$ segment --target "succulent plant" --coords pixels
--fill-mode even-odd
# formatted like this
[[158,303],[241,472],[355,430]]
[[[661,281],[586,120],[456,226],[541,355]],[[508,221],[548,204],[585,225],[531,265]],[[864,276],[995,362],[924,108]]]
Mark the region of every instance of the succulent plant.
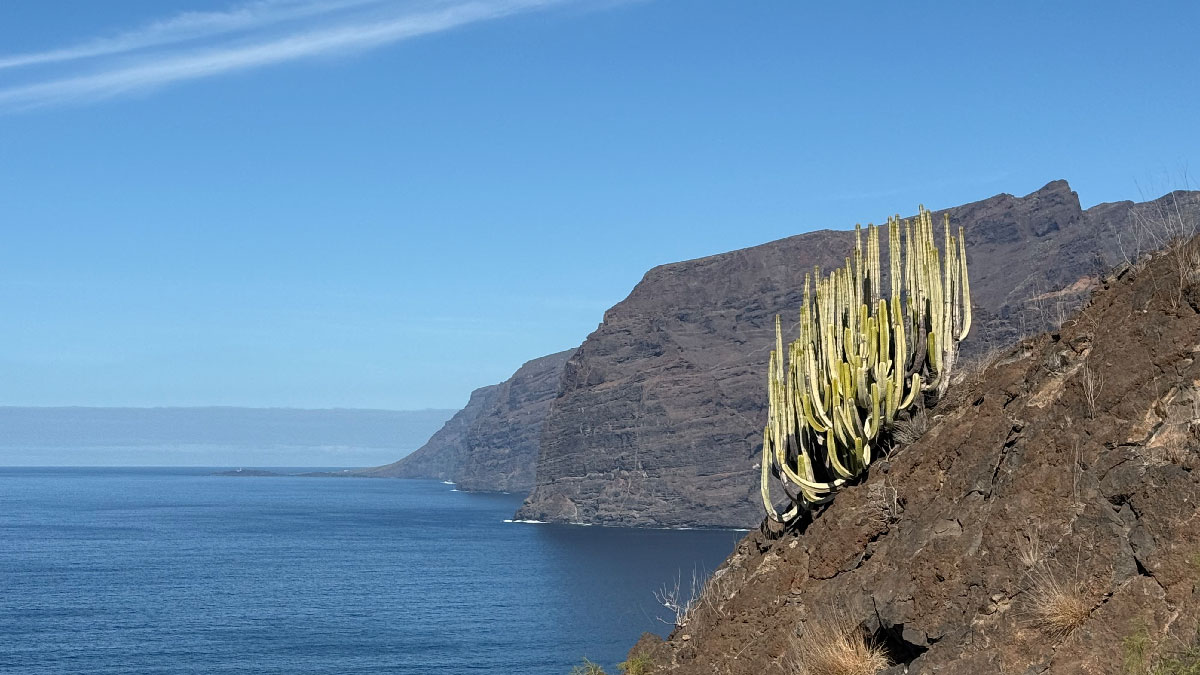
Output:
[[[900,413],[944,396],[957,353],[958,342],[967,336],[971,322],[970,293],[962,228],[955,237],[945,216],[942,250],[937,249],[932,214],[922,206],[916,219],[888,218],[888,276],[883,276],[879,227],[868,225],[864,239],[862,227],[856,226],[853,258],[823,277],[819,268],[806,277],[796,339],[785,346],[780,318],[776,315],[776,343],[768,365],[769,414],[764,434],[760,492],[769,518],[788,523],[810,506],[828,501],[840,487],[862,475],[879,451],[879,441]],[[780,516],[771,497],[771,478],[777,478],[792,505]]]

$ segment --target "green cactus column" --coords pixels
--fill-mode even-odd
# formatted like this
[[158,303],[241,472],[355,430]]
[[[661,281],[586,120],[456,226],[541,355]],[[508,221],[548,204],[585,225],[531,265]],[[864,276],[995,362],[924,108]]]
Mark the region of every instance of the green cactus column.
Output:
[[[822,277],[819,268],[806,277],[796,339],[785,345],[780,317],[776,316],[776,344],[768,363],[768,422],[764,432],[761,472],[761,494],[769,518],[790,523],[804,508],[830,500],[839,488],[862,475],[878,452],[879,439],[900,412],[913,408],[919,397],[937,400],[946,392],[960,341],[968,335],[971,321],[970,292],[962,228],[952,235],[948,216],[944,217],[941,250],[937,247],[932,215],[922,206],[916,219],[888,218],[888,298],[884,296],[879,226],[868,225],[865,233],[856,225],[854,253],[842,266]],[[792,504],[781,516],[776,510],[770,490],[775,479]]]

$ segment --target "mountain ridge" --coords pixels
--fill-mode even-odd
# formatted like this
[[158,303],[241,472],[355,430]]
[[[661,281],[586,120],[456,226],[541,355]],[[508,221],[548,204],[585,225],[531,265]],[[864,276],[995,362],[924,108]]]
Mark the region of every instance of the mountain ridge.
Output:
[[[559,390],[544,421],[534,490],[516,516],[521,519],[631,526],[752,526],[758,519],[753,474],[765,411],[762,377],[773,336],[774,315],[798,312],[805,273],[841,265],[852,247],[853,230],[820,230],[726,253],[654,267],[626,298],[605,313],[604,320],[566,363]],[[954,225],[964,225],[971,272],[975,321],[971,336],[962,344],[965,358],[973,358],[1054,325],[1083,303],[1103,272],[1122,259],[1121,237],[1134,238],[1136,213],[1172,196],[1181,197],[1189,212],[1200,211],[1200,192],[1177,192],[1150,203],[1103,203],[1085,211],[1067,181],[1057,180],[1023,197],[1003,194],[933,213],[936,220],[948,212]]]

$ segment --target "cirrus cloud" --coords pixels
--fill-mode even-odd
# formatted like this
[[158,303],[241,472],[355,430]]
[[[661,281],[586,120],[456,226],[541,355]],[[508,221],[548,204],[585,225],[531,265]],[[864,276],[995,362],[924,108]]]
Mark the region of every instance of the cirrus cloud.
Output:
[[[572,3],[580,0],[430,0],[422,2],[403,2],[396,0],[257,0],[219,12],[187,12],[113,36],[44,51],[0,56],[0,110],[18,110],[103,99],[180,82],[318,56],[368,50],[469,25]],[[53,70],[29,75],[25,71]]]

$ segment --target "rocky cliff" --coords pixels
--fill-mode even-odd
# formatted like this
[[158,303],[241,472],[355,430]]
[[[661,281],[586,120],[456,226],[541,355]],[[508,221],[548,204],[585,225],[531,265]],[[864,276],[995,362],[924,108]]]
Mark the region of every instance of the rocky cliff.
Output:
[[353,474],[370,477],[423,478],[443,480],[452,480],[457,477],[468,453],[466,439],[472,425],[492,404],[501,385],[490,385],[473,391],[466,406],[455,414],[418,449],[396,462],[383,466],[364,469]]
[[1155,661],[1195,643],[1200,606],[1200,241],[1106,279],[1085,311],[1068,319],[1060,331],[1027,339],[984,369],[967,373],[937,409],[925,435],[874,466],[865,481],[846,490],[797,532],[749,534],[715,575],[666,643],[647,635],[634,650],[657,664],[650,672],[682,675],[790,672],[817,653],[805,647],[806,637],[825,633],[832,620],[851,641],[867,639],[889,655],[892,668],[835,671],[873,673],[1104,673],[1195,672],[1151,668]]
[[418,450],[393,464],[363,471],[359,475],[378,477],[431,478],[456,482],[459,489],[474,491],[527,491],[532,489],[542,425],[558,386],[563,367],[572,351],[568,350],[527,362],[503,383],[481,388],[472,393],[468,405],[453,417]]
[[[601,324],[566,363],[559,390],[544,424],[535,488],[517,516],[528,519],[638,526],[751,526],[759,520],[755,463],[765,417],[763,381],[776,313],[786,318],[798,312],[804,273],[841,264],[853,244],[850,231],[819,231],[733,252],[651,269],[626,299],[608,311]],[[1154,233],[1139,225],[1174,205],[1197,212],[1197,193],[1177,193],[1152,204],[1106,204],[1084,211],[1066,181],[1056,181],[1025,197],[1003,195],[948,210],[954,223],[965,226],[976,320],[963,352],[970,358],[1057,324],[1087,297],[1101,273],[1140,247],[1153,246]]]

